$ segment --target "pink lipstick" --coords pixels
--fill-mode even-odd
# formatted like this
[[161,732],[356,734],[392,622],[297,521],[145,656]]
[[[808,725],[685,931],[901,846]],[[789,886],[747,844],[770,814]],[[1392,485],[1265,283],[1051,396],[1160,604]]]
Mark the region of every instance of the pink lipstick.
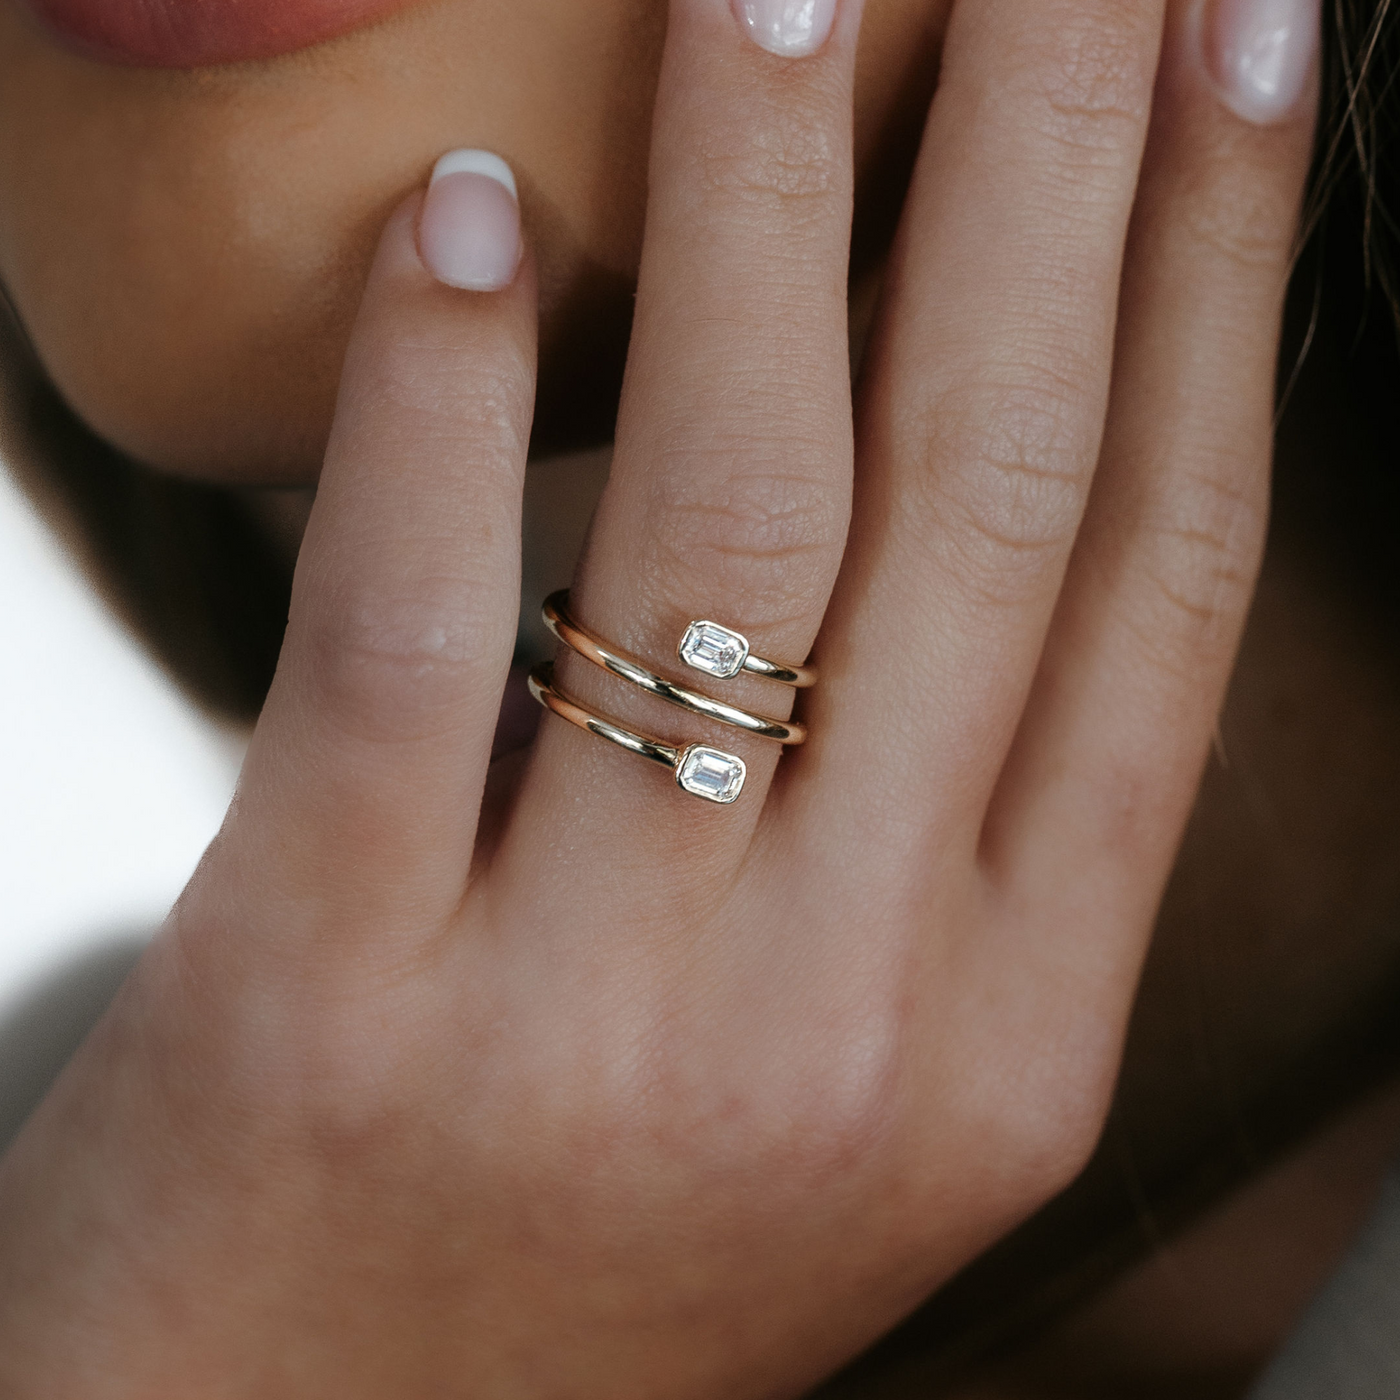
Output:
[[27,0],[45,27],[70,47],[93,58],[126,65],[171,68],[195,67],[279,56],[343,35],[405,8],[414,0]]

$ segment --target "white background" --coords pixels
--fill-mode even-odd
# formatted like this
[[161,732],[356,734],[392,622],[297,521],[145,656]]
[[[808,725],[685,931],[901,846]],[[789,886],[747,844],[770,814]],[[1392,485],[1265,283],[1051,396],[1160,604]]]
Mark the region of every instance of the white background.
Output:
[[0,1146],[68,1053],[177,896],[222,818],[235,781],[243,743],[206,720],[109,614],[9,477],[0,468]]

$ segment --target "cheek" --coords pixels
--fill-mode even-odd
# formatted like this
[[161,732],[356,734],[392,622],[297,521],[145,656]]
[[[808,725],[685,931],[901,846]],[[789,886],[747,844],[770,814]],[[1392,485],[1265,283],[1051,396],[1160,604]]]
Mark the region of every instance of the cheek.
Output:
[[[333,406],[341,356],[373,246],[388,212],[445,150],[464,143],[498,150],[515,166],[548,301],[543,343],[556,371],[545,380],[564,388],[575,341],[604,324],[622,337],[640,236],[651,81],[661,26],[622,25],[627,2],[518,0],[483,45],[478,0],[410,12],[389,25],[277,63],[189,73],[153,73],[88,63],[59,52],[0,7],[0,272],[52,377],[73,406],[98,432],[141,460],[181,473],[247,481],[296,481],[315,477]],[[576,58],[585,37],[624,71],[584,68]]]
[[279,203],[272,162],[256,202],[238,198],[239,190],[209,172],[207,194],[181,198],[159,178],[116,184],[87,171],[74,182],[37,174],[19,215],[5,218],[2,270],[49,374],[74,408],[103,436],[139,459],[180,472],[212,476],[301,477],[313,458],[333,401],[336,361],[346,336],[367,239],[346,206],[359,204],[343,187],[322,190],[319,210]]
[[[72,132],[63,164],[54,149],[28,152],[22,165],[4,170],[8,212],[0,215],[0,259],[7,284],[49,373],[74,408],[103,436],[139,459],[186,474],[257,478],[302,477],[313,463],[332,406],[337,366],[373,236],[372,226],[395,191],[337,177],[335,165],[298,162],[296,150],[271,146],[255,175],[218,123],[141,123]],[[256,121],[237,134],[256,139]]]

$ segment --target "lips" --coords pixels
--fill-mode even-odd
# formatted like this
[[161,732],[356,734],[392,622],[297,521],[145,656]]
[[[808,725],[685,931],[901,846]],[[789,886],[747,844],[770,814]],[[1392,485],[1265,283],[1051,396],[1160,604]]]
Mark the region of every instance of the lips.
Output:
[[193,67],[280,56],[336,37],[383,18],[411,4],[415,0],[27,0],[42,23],[67,45],[93,58],[129,65],[169,68]]

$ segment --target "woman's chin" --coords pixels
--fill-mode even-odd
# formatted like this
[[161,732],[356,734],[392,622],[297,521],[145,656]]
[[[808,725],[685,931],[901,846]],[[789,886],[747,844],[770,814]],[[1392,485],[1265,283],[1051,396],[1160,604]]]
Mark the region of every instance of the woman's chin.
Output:
[[[231,318],[220,333],[191,335],[174,324],[93,337],[35,336],[45,372],[63,401],[90,431],[127,457],[165,474],[216,484],[247,487],[309,486],[318,478],[335,407],[340,368],[355,310],[352,298],[336,313],[333,326],[312,326],[279,339]],[[630,329],[633,283],[624,276],[596,272],[571,278],[543,309],[533,451],[549,455],[591,448],[611,439]]]

